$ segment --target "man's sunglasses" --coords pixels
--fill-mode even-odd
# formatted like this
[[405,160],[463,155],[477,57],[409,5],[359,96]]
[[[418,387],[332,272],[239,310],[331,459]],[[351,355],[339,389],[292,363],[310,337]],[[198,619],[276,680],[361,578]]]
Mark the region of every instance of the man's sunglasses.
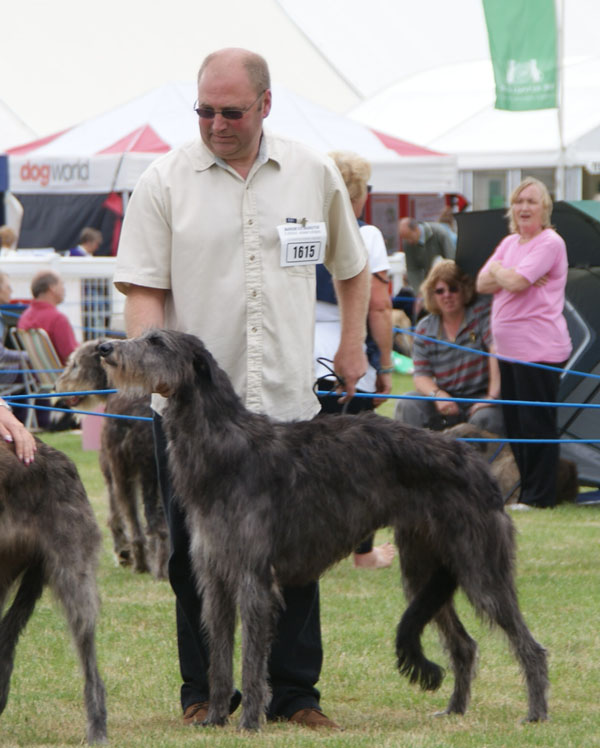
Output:
[[196,106],[197,102],[194,105],[194,110],[199,117],[203,119],[213,119],[219,113],[224,119],[231,120],[240,120],[243,118],[244,114],[254,107],[266,90],[265,88],[258,96],[247,108],[225,108],[221,110],[216,110],[211,107],[207,107],[203,106],[199,107]]
[[446,289],[442,288],[436,288],[434,292],[436,295],[440,295],[445,294],[446,290],[450,293],[456,293],[460,290],[457,286],[451,285]]

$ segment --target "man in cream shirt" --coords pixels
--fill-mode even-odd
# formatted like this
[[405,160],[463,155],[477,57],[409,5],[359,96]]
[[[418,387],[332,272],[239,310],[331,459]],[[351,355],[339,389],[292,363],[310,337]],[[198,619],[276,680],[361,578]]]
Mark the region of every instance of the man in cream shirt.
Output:
[[[208,56],[199,70],[197,111],[201,137],[156,160],[140,179],[127,209],[118,253],[115,283],[127,295],[125,315],[128,335],[134,336],[151,327],[165,327],[198,335],[225,370],[248,408],[280,420],[312,418],[320,408],[311,387],[315,294],[315,261],[323,259],[335,279],[342,312],[342,338],[334,363],[349,395],[366,369],[363,343],[369,291],[365,252],[341,176],[331,161],[302,145],[264,132],[263,121],[271,109],[269,70],[263,58],[243,49],[225,49]],[[270,660],[271,702],[267,718],[282,718],[314,727],[338,727],[320,711],[317,684],[322,660],[317,583],[284,591],[285,602]],[[187,531],[173,497],[166,464],[164,435],[158,413],[154,421],[160,477],[172,544],[170,580],[176,594],[179,656],[182,679],[181,700],[186,724],[201,723],[206,715],[208,696],[208,650],[198,625],[201,607],[189,567]],[[232,694],[231,710],[239,704],[239,692]],[[154,408],[161,411],[155,395]]]

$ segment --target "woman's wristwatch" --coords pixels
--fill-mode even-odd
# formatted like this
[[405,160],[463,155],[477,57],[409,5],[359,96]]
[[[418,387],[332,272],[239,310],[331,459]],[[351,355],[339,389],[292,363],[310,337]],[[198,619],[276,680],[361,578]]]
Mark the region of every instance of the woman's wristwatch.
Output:
[[441,391],[439,387],[435,387],[429,394],[429,397],[434,397]]

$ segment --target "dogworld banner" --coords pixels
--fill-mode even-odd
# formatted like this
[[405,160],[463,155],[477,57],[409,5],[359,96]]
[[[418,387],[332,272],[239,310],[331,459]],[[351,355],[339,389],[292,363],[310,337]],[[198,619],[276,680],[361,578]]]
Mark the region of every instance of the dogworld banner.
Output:
[[555,0],[482,0],[486,21],[496,87],[496,109],[519,111],[542,109],[557,107],[558,60],[557,55],[557,32]]

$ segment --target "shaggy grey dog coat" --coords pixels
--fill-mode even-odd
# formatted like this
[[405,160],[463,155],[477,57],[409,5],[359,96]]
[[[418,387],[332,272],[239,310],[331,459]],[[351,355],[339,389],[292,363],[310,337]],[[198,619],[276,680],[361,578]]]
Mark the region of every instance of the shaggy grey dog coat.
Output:
[[[89,743],[101,743],[106,741],[106,714],[104,686],[97,669],[95,642],[95,629],[99,606],[96,581],[97,558],[101,543],[101,535],[90,504],[74,464],[63,454],[38,440],[34,462],[25,466],[15,455],[12,447],[0,439],[0,610],[3,614],[0,623],[0,714],[4,711],[7,702],[16,646],[20,634],[25,627],[45,586],[49,586],[63,607],[79,656],[85,680],[84,696],[87,713],[87,738]],[[4,612],[9,593],[14,586],[17,590],[10,608]],[[41,706],[31,710],[48,718]]]
[[[74,398],[71,403],[81,409],[92,410],[100,404],[104,404],[106,413],[120,415],[126,418],[103,418],[99,462],[108,493],[109,503],[108,524],[112,535],[114,552],[119,563],[123,566],[131,565],[136,572],[151,572],[156,578],[166,578],[169,552],[168,535],[155,463],[152,423],[127,417],[151,417],[150,397],[146,395],[132,397],[118,393],[107,395],[92,395]],[[70,356],[64,371],[56,382],[55,389],[60,392],[77,392],[108,390],[108,382],[97,347],[103,340],[84,342]],[[146,524],[144,528],[138,507],[142,503]]]
[[99,348],[109,375],[119,389],[161,393],[169,398],[163,417],[174,490],[186,516],[191,542],[191,558],[198,589],[204,595],[203,622],[208,633],[210,653],[208,725],[225,724],[233,685],[232,662],[236,607],[240,609],[242,628],[242,728],[258,729],[269,699],[267,662],[284,586],[301,585],[317,579],[330,566],[347,556],[364,538],[385,525],[394,527],[408,607],[397,628],[396,649],[399,671],[428,690],[438,688],[444,671],[424,656],[419,639],[426,624],[433,620],[438,626],[450,657],[456,683],[446,711],[463,713],[468,705],[477,645],[464,629],[451,602],[459,585],[478,612],[503,628],[524,671],[529,697],[528,720],[546,719],[547,667],[545,649],[533,639],[521,615],[514,584],[514,532],[496,483],[478,454],[464,443],[373,414],[329,416],[306,422],[281,423],[248,411],[207,349],[195,336],[169,331],[150,331],[138,339],[103,343]]

